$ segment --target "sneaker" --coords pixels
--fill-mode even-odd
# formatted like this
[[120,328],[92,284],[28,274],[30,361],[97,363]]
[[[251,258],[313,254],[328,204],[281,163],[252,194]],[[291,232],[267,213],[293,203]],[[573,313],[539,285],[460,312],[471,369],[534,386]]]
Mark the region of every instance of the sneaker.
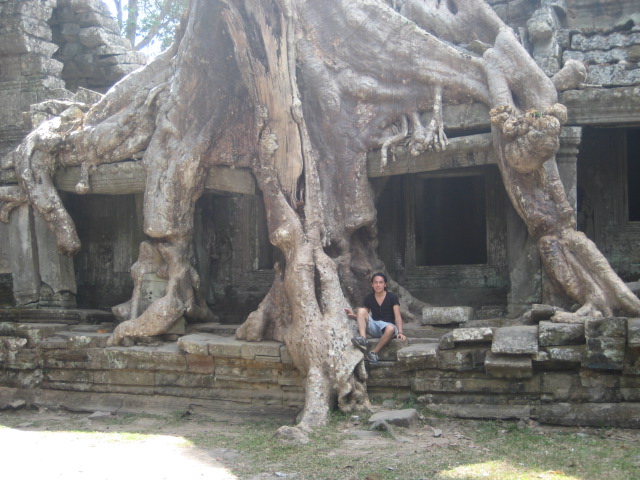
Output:
[[351,339],[352,344],[358,348],[364,353],[368,352],[367,351],[368,345],[368,340],[364,337],[360,336],[356,336]]
[[369,352],[366,357],[367,361],[372,365],[377,365],[379,361],[379,357],[378,357],[377,353],[371,352]]

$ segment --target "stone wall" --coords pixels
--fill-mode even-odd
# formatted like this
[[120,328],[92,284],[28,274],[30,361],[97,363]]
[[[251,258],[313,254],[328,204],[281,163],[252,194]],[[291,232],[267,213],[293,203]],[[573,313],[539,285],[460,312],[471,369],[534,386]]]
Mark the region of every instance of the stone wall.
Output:
[[57,0],[57,6],[49,22],[53,35],[53,41],[58,47],[58,51],[52,56],[64,65],[61,75],[67,89],[74,91],[79,87],[83,87],[100,92],[104,92],[124,76],[146,63],[146,55],[133,50],[129,41],[121,36],[117,23],[111,16],[105,4],[100,0]]
[[[506,325],[497,321],[463,320],[441,327],[407,325],[408,345],[395,340],[382,351],[380,365],[368,367],[368,390],[373,399],[413,399],[443,413],[460,417],[511,419],[531,418],[547,424],[640,427],[640,319],[612,318],[587,320],[585,324],[560,324],[547,321],[553,307],[537,305],[527,325]],[[156,337],[144,345],[104,348],[112,324],[99,316],[90,317],[94,324],[82,324],[68,316],[66,323],[0,322],[0,409],[24,404],[84,411],[141,411],[152,407],[176,411],[195,403],[212,409],[245,406],[263,410],[265,415],[289,413],[291,420],[304,403],[303,379],[294,367],[285,346],[276,342],[242,342],[231,337],[235,327],[205,323],[178,339]]]
[[[103,92],[125,75],[146,63],[144,54],[133,51],[130,44],[118,34],[118,28],[102,0],[0,0],[0,158],[23,139],[32,127],[30,112],[32,105],[52,99],[70,99],[81,87]],[[0,225],[0,253],[0,303],[8,304],[75,307],[76,283],[73,260],[58,256],[47,227],[27,206],[12,213],[9,224]],[[138,242],[127,241],[132,231],[126,222],[115,226],[110,234],[116,245],[127,243],[128,251],[123,255],[127,264],[101,278],[95,278],[95,269],[79,269],[78,276],[82,284],[92,286],[108,283],[107,292],[116,290],[115,295],[108,295],[91,306],[109,307],[112,300],[123,301],[117,290],[132,290],[128,271],[134,260]],[[15,184],[12,169],[1,169],[0,182],[4,185]],[[90,244],[83,253],[94,252],[104,246],[100,238],[97,243]],[[113,210],[97,210],[91,214],[101,218],[115,214]],[[82,291],[86,294],[95,292],[90,288]],[[124,212],[115,212],[116,221]],[[127,214],[136,215],[134,209]]]

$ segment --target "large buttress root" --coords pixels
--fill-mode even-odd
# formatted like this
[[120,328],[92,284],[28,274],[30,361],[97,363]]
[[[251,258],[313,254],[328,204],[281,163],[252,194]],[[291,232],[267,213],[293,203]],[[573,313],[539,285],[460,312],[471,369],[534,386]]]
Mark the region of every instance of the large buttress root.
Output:
[[[131,301],[114,308],[114,312],[122,316],[126,315],[130,318],[118,325],[109,340],[109,345],[120,345],[126,337],[142,337],[165,334],[183,314],[201,320],[212,320],[212,314],[196,295],[199,281],[199,277],[190,263],[191,250],[190,239],[181,238],[153,243],[143,242],[138,260],[132,268],[132,277],[134,281],[134,291]],[[151,273],[167,280],[165,295],[154,301],[141,313],[139,306],[144,276]]]
[[[555,88],[549,79],[536,79],[539,74],[527,76],[527,72],[533,68],[531,59],[517,53],[523,49],[511,31],[502,29],[496,40],[496,47],[485,53],[490,84],[493,94],[494,108],[490,111],[498,162],[506,189],[517,212],[525,222],[530,234],[537,243],[542,262],[553,283],[559,287],[581,307],[574,313],[557,313],[554,319],[558,321],[579,321],[586,316],[609,316],[613,314],[640,314],[640,301],[616,274],[594,244],[582,233],[576,231],[575,212],[567,200],[555,161],[555,154],[559,147],[558,137],[567,116],[565,107],[555,103],[557,96]],[[581,81],[582,71],[577,67],[564,72],[566,82]],[[515,106],[516,99],[524,111]],[[572,75],[576,80],[567,79]]]
[[564,322],[581,321],[581,317],[594,316],[613,316],[620,313],[640,314],[640,300],[615,273],[604,256],[599,251],[593,242],[582,233],[572,229],[563,229],[559,234],[542,236],[537,243],[542,261],[553,279],[560,284],[571,298],[582,305],[575,313],[558,312],[553,316],[553,321]]

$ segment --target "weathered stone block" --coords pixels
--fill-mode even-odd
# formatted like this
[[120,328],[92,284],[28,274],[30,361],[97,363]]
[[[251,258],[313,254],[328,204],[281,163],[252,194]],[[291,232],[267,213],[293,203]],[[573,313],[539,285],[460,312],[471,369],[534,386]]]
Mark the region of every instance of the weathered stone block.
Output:
[[461,349],[458,348],[454,350],[447,350],[439,352],[439,368],[446,370],[466,371],[469,370],[483,370],[485,358],[489,348]]
[[151,386],[155,385],[155,373],[151,371],[112,370],[106,371],[96,371],[94,374],[94,382],[98,384],[122,385]]
[[587,356],[583,365],[589,368],[617,370],[621,370],[624,368],[625,346],[625,339],[620,337],[602,337],[604,338],[590,339],[587,340]]
[[494,333],[494,337],[491,348],[492,353],[513,354],[535,354],[538,350],[538,326],[515,326],[513,327],[506,327],[498,328]]
[[[209,355],[209,345],[213,339],[214,336],[210,334],[192,334],[181,337],[177,342],[178,347],[182,352],[200,355]],[[238,355],[240,351],[238,347]]]
[[183,373],[156,373],[155,375],[155,385],[158,387],[170,386],[192,388],[201,388],[206,389],[215,387],[215,376],[210,375]]
[[77,349],[84,348],[102,348],[106,347],[107,340],[109,339],[110,335],[109,333],[97,333],[93,332],[83,333],[60,331],[58,336],[67,340],[69,348]]
[[472,342],[472,343],[479,342],[491,342],[493,335],[493,330],[489,327],[483,327],[479,328],[461,328],[455,329],[451,332],[452,334],[453,341],[457,343]]
[[73,369],[49,369],[44,375],[44,380],[51,382],[78,383],[83,383],[92,384],[94,381],[94,372],[92,371]]
[[11,369],[15,369],[30,370],[42,368],[43,364],[43,359],[38,350],[32,349],[22,349],[17,351],[16,351],[10,364]]
[[60,337],[49,337],[39,343],[39,348],[44,349],[63,349],[67,348],[67,339]]
[[473,316],[474,309],[470,307],[454,306],[450,307],[423,307],[421,323],[424,325],[438,325],[459,324],[468,322]]
[[275,358],[275,361],[280,361],[280,351],[282,344],[274,341],[263,341],[259,342],[244,342],[241,346],[240,353],[241,351],[241,357],[247,359],[254,359],[258,356],[263,356]]
[[631,376],[623,375],[620,379],[620,392],[622,400],[628,402],[640,402],[640,376]]
[[533,304],[531,307],[531,317],[533,321],[538,321],[547,320],[551,318],[555,313],[555,309],[553,306],[544,304]]
[[532,360],[530,355],[505,355],[488,352],[484,363],[486,372],[493,377],[500,378],[510,378],[519,379],[532,377],[533,373]]
[[302,387],[304,383],[304,379],[301,375],[298,370],[290,370],[286,371],[281,371],[278,376],[278,385],[297,386]]
[[541,377],[541,390],[543,393],[542,400],[548,402],[558,402],[582,399],[582,387],[579,376],[573,373],[555,372],[545,372]]
[[585,343],[585,329],[584,324],[578,323],[574,324],[564,323],[556,323],[542,320],[539,324],[539,342],[540,346],[580,345]]
[[369,424],[372,425],[381,422],[385,422],[391,425],[408,428],[416,425],[418,421],[418,415],[416,409],[405,409],[401,410],[387,411],[377,412],[369,418]]
[[45,350],[43,353],[43,366],[47,368],[69,368],[71,369],[76,368],[81,369],[86,368],[90,360],[89,355],[86,351],[72,351],[64,349],[60,350],[57,349],[53,350]]
[[278,384],[279,371],[277,369],[263,368],[245,368],[226,365],[216,365],[214,374],[217,380],[227,380],[251,383],[267,383]]
[[587,339],[603,337],[626,337],[627,331],[627,319],[620,317],[607,317],[603,318],[587,318],[585,321],[585,335]]
[[623,372],[626,375],[640,375],[640,346],[628,346],[625,353]]
[[532,417],[543,423],[562,425],[574,425],[603,427],[640,428],[640,403],[624,402],[622,403],[585,403],[581,404],[571,403],[563,403],[532,405]]
[[136,346],[134,347],[109,347],[104,350],[106,365],[107,368],[116,369],[144,370],[154,370],[154,361],[151,353],[153,350],[149,347]]
[[397,355],[398,362],[404,365],[419,368],[438,368],[438,344],[414,344],[398,350]]
[[640,347],[640,318],[630,318],[627,322],[628,327],[627,328],[627,342],[629,346]]
[[187,371],[191,373],[213,374],[215,370],[215,361],[212,356],[207,355],[189,354],[185,355],[187,366]]
[[16,333],[17,324],[12,322],[1,322],[0,325],[0,336],[4,336],[13,337],[17,336]]
[[477,393],[490,394],[539,394],[541,386],[540,376],[535,376],[531,378],[521,379],[503,379],[490,377],[484,374],[480,375],[476,374],[468,375],[434,375],[432,371],[426,371],[423,373],[417,372],[413,380],[412,389],[416,392],[448,393],[471,394]]
[[440,350],[447,350],[454,349],[455,347],[455,343],[453,339],[453,336],[451,332],[446,333],[440,337],[439,342],[439,346]]
[[587,353],[585,345],[578,345],[574,346],[568,346],[546,347],[545,350],[547,352],[549,360],[561,362],[571,362],[579,364],[585,360]]

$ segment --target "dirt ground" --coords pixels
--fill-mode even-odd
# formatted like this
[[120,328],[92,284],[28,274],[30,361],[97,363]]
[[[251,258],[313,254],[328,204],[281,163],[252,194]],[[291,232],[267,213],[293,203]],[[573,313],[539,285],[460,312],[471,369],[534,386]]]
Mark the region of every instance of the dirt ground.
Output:
[[[166,416],[134,415],[123,418],[62,411],[21,409],[0,412],[0,470],[2,478],[77,479],[161,479],[255,480],[275,478],[300,478],[294,474],[287,472],[287,465],[265,465],[262,472],[240,477],[235,472],[247,459],[236,449],[196,445],[184,439],[185,436],[211,435],[217,432],[228,436],[244,420],[231,416],[220,415],[215,418],[205,418],[171,419]],[[484,447],[476,444],[465,433],[469,422],[438,418],[420,422],[419,427],[383,433],[368,430],[368,425],[354,417],[339,424],[341,439],[339,446],[324,451],[325,458],[352,456],[354,464],[382,451],[389,456],[389,466],[412,460],[426,452],[462,452],[472,450],[483,452]],[[640,431],[610,430],[608,434],[638,445],[640,441]],[[531,423],[521,428],[554,430],[559,427],[544,427]],[[570,431],[581,432],[586,430],[577,428]]]

